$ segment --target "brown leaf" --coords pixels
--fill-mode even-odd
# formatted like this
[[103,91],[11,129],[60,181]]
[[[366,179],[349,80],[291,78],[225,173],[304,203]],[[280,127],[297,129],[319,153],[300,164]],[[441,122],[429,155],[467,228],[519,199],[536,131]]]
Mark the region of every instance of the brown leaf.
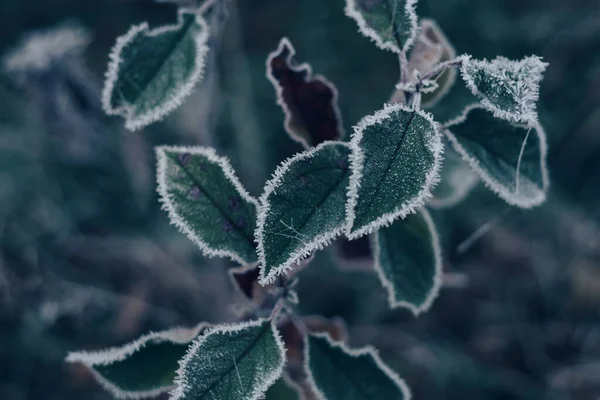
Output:
[[295,50],[288,38],[282,38],[276,51],[270,54],[267,60],[267,76],[277,90],[278,102],[285,112],[285,129],[292,138],[302,144],[307,148],[313,147],[325,141],[338,140],[343,136],[340,113],[338,106],[338,93],[334,85],[321,75],[312,76],[312,70],[309,64],[293,65],[292,59],[295,54]]

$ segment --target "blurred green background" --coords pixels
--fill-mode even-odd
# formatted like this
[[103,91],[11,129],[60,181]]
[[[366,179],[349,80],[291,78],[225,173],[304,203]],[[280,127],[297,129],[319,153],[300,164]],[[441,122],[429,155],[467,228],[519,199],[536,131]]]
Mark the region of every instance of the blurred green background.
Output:
[[[206,77],[183,107],[163,121],[134,134],[123,129],[121,119],[105,117],[98,103],[110,46],[131,25],[146,21],[154,26],[175,21],[175,5],[144,0],[0,0],[0,55],[17,47],[26,33],[63,24],[78,24],[90,31],[91,41],[83,53],[52,61],[44,69],[0,72],[0,398],[10,400],[39,399],[111,399],[82,368],[62,362],[68,351],[119,345],[151,330],[231,319],[241,301],[226,277],[227,262],[207,259],[171,225],[159,205],[155,191],[154,144],[205,144],[230,157],[243,182],[255,196],[278,163],[301,149],[284,134],[282,110],[275,104],[275,91],[264,75],[264,60],[284,35],[296,46],[298,61],[306,61],[338,86],[346,133],[362,117],[378,109],[389,97],[398,78],[397,63],[392,53],[380,51],[358,33],[354,22],[343,15],[344,0],[231,0],[228,17],[212,39]],[[416,399],[599,399],[600,391],[600,4],[593,0],[419,0],[419,15],[436,19],[458,51],[480,57],[541,55],[550,65],[541,87],[540,119],[549,137],[551,190],[547,203],[529,212],[510,208],[481,185],[457,208],[432,213],[442,235],[447,283],[430,312],[415,319],[408,312],[387,310],[383,288],[364,263],[338,259],[333,250],[323,251],[304,273],[299,292],[303,312],[343,317],[348,322],[352,346],[374,343],[386,361],[408,381]],[[432,111],[440,122],[457,115],[465,104],[464,89],[460,85]],[[484,234],[468,248],[463,242],[484,225]]]

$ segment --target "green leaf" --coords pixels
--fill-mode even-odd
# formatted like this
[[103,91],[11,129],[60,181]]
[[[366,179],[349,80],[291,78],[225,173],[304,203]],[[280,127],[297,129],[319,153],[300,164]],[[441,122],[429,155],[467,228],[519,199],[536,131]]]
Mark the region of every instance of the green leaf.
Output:
[[352,350],[339,342],[333,342],[327,335],[309,335],[305,346],[307,373],[312,384],[321,399],[334,400],[364,400],[381,399],[408,400],[411,396],[410,392],[404,381],[393,371],[383,363],[374,348],[368,347],[357,350]]
[[195,341],[182,361],[176,377],[177,388],[172,392],[171,400],[253,400],[262,398],[269,387],[281,376],[285,359],[284,346],[272,321],[267,320],[254,321],[216,327]]
[[257,260],[254,241],[257,201],[247,193],[236,176],[228,160],[217,155],[213,149],[202,147],[181,147],[161,146],[156,148],[158,163],[158,188],[164,208],[168,213],[171,221],[209,256],[228,257],[236,262],[249,263]]
[[293,65],[293,58],[295,54],[295,50],[288,38],[282,38],[277,49],[269,55],[266,66],[267,70],[266,75],[276,89],[277,93],[277,102],[285,112],[285,130],[292,138],[300,143],[306,148],[314,147],[326,141],[339,140],[343,135],[340,112],[338,106],[338,92],[334,85],[323,76],[312,76],[312,69],[309,64]]
[[373,40],[376,46],[384,50],[388,50],[398,53],[404,52],[408,50],[414,41],[417,34],[418,26],[416,11],[415,11],[417,0],[346,0],[345,12],[347,16],[355,20],[359,27],[359,31],[365,36]]
[[463,62],[461,68],[461,75],[471,92],[480,99],[482,105],[492,111],[496,117],[514,122],[533,123],[537,121],[536,103],[539,97],[539,86],[543,77],[543,73],[548,65],[536,56],[527,57],[519,61],[512,61],[500,56],[492,61],[482,60],[474,60],[467,56],[463,56]]
[[206,324],[202,324],[190,329],[179,328],[148,334],[124,346],[95,352],[74,352],[67,355],[66,362],[81,363],[91,370],[100,384],[118,398],[140,398],[154,396],[172,389],[174,385],[175,374],[179,366],[178,362],[186,353],[190,343],[206,328]]
[[105,111],[110,115],[122,115],[125,119],[125,126],[133,131],[159,120],[179,106],[190,93],[202,76],[208,47],[206,43],[209,36],[207,24],[199,14],[189,11],[180,11],[178,24],[150,30],[147,23],[134,26],[123,36],[119,37],[111,53],[102,100]]
[[376,270],[381,281],[388,293],[388,300],[391,307],[396,308],[403,307],[409,309],[415,316],[425,311],[430,307],[437,295],[441,286],[442,264],[440,241],[433,220],[424,207],[418,213],[397,221],[390,226],[381,229],[373,235],[373,244]]
[[300,393],[300,390],[297,384],[284,377],[281,377],[269,388],[265,395],[265,400],[301,400],[303,399]]
[[546,136],[541,126],[536,123],[529,127],[512,123],[495,118],[490,112],[480,106],[472,106],[467,108],[462,116],[446,124],[446,134],[455,149],[469,164],[486,185],[509,204],[523,208],[530,208],[540,204],[545,200],[549,184],[546,162],[547,149]]
[[351,142],[353,153],[351,159],[351,173],[347,213],[349,231],[346,235],[352,240],[390,224],[397,218],[403,218],[419,209],[431,195],[431,190],[438,181],[443,147],[438,127],[429,114],[419,110],[414,110],[400,104],[388,105],[382,110],[371,116],[366,117],[355,127]]
[[264,192],[260,199],[256,236],[261,267],[260,284],[272,283],[277,276],[285,273],[301,260],[315,251],[329,244],[331,240],[345,232],[346,228],[345,207],[350,174],[349,167],[350,145],[339,142],[326,142],[312,150],[301,153],[287,160],[278,167],[270,181],[266,184]]
[[461,203],[476,185],[479,180],[471,168],[453,148],[452,146],[445,146],[444,158],[440,175],[440,181],[433,191],[433,198],[428,202],[428,206],[438,209],[449,208]]

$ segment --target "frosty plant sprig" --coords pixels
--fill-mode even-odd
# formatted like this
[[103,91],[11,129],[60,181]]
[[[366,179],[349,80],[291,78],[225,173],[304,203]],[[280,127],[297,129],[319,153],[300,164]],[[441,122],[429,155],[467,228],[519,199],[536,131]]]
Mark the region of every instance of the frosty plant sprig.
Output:
[[[275,399],[270,388],[283,387],[296,398],[337,399],[410,399],[410,390],[397,373],[385,365],[374,348],[351,349],[345,342],[347,336],[339,321],[297,315],[295,288],[302,268],[310,268],[311,255],[341,237],[351,240],[368,238],[371,245],[373,272],[379,277],[391,308],[405,308],[416,316],[430,308],[441,287],[443,262],[439,236],[427,206],[442,208],[456,205],[480,181],[510,205],[528,209],[544,202],[549,184],[546,162],[547,142],[536,109],[539,87],[546,64],[534,55],[515,62],[501,57],[488,61],[457,54],[436,22],[416,18],[416,0],[346,0],[345,13],[357,23],[359,32],[381,49],[398,54],[400,78],[388,104],[364,117],[345,139],[336,86],[307,63],[296,63],[293,42],[284,37],[265,61],[265,76],[273,85],[272,97],[281,107],[284,130],[306,149],[281,163],[258,199],[249,195],[227,159],[213,149],[196,146],[161,146],[156,149],[159,195],[171,221],[208,257],[224,257],[239,265],[230,270],[231,281],[252,304],[239,319],[223,324],[151,333],[125,346],[97,352],[71,353],[66,360],[87,365],[102,384],[118,398],[138,398],[169,391],[171,399]],[[163,118],[180,104],[202,77],[210,28],[203,18],[209,9],[222,1],[191,2],[202,6],[180,9],[178,24],[150,29],[146,24],[136,26],[116,41],[109,65],[103,99],[106,113],[122,115],[129,129],[137,129]],[[425,109],[442,100],[453,84],[465,84],[473,96],[473,104],[450,122],[439,121]]]

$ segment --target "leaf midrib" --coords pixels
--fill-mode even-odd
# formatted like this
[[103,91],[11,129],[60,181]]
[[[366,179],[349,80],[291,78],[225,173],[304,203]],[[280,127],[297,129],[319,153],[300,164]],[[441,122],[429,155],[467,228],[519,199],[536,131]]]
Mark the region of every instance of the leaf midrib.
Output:
[[[254,237],[249,236],[246,232],[242,231],[232,219],[216,201],[199,181],[178,161],[176,155],[175,157],[171,156],[171,160],[177,163],[195,185],[196,185],[201,189],[203,194],[207,197],[214,207],[229,221],[236,231],[240,233],[248,243],[252,249],[255,249],[254,241]],[[245,199],[241,199],[246,203],[247,203]],[[252,206],[254,205],[250,203]]]
[[[166,57],[161,61],[151,75],[151,78],[147,82],[142,90],[137,90],[137,95],[131,102],[132,104],[136,104],[146,91],[148,87],[152,85],[156,78],[163,69],[165,65],[172,55],[180,46],[183,39],[188,33],[190,28],[195,22],[195,18],[193,17],[188,21],[186,21],[186,14],[182,15],[183,22],[179,33],[171,46],[171,48],[168,52]],[[165,32],[166,35],[171,32]]]
[[[385,170],[383,174],[381,175],[377,185],[373,194],[369,198],[370,200],[367,204],[366,208],[362,208],[366,211],[363,214],[371,210],[372,206],[380,191],[383,180],[386,178],[402,146],[404,139],[409,128],[412,123],[416,110],[413,110],[407,123],[403,131],[396,147],[392,155],[389,160]],[[358,205],[357,207],[357,215],[358,213]]]
[[[346,169],[329,189],[325,195],[316,206],[312,208],[312,209],[302,223],[298,227],[296,230],[299,232],[303,229],[310,220],[316,211],[318,209],[330,198],[333,193],[347,177],[350,170]],[[281,254],[286,254],[293,241],[292,239],[289,239],[286,244]],[[332,166],[330,167],[325,167],[317,169],[316,170],[329,170],[327,169],[335,170],[340,169],[336,167]],[[298,176],[303,176],[308,174],[309,172],[300,175]],[[315,170],[311,170],[310,173],[314,172]]]
[[238,361],[242,361],[243,358],[253,349],[256,344],[262,337],[265,333],[267,329],[271,327],[271,323],[266,323],[263,329],[252,342],[250,346],[241,353],[238,358],[232,357],[235,361],[235,364],[227,369],[224,373],[220,375],[218,379],[213,382],[203,393],[201,393],[199,398],[203,398],[206,393],[210,393],[215,386],[220,383],[223,378],[236,368]]

